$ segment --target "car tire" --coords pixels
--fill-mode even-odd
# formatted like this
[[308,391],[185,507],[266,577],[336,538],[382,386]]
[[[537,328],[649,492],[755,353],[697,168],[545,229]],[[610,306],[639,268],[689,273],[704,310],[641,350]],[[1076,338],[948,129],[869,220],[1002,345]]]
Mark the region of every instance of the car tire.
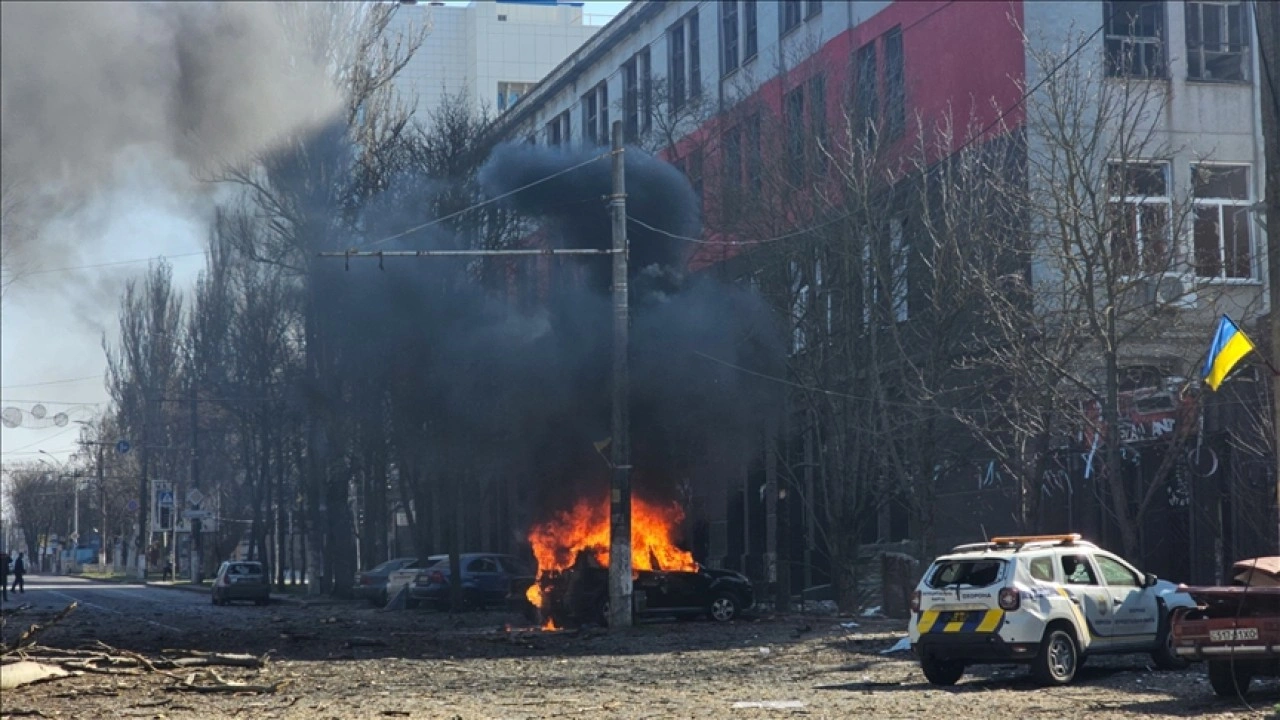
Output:
[[1050,628],[1042,640],[1039,652],[1032,662],[1032,674],[1040,684],[1048,686],[1069,684],[1074,678],[1079,666],[1078,659],[1080,655],[1074,638],[1070,632],[1061,628]]
[[1246,662],[1227,660],[1212,660],[1207,662],[1207,673],[1209,682],[1215,694],[1221,698],[1237,698],[1246,695],[1252,680],[1252,673]]
[[963,662],[954,660],[944,660],[927,656],[921,659],[921,667],[924,674],[929,683],[936,686],[952,686],[956,684],[965,671],[965,666]]
[[707,611],[711,619],[717,622],[731,622],[739,617],[740,602],[734,594],[726,591],[721,591],[714,596]]
[[1174,651],[1172,631],[1172,618],[1170,614],[1165,614],[1162,618],[1156,640],[1156,645],[1151,654],[1154,663],[1160,670],[1181,670],[1189,666],[1189,661],[1178,656]]
[[216,596],[211,596],[211,602],[214,606],[218,606],[221,604],[219,600]]

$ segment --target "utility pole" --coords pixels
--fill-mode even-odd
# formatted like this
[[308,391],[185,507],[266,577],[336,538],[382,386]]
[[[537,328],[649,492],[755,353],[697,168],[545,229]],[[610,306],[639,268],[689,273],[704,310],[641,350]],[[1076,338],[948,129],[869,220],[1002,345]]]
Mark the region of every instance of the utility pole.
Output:
[[101,517],[101,527],[99,533],[99,550],[98,557],[99,571],[105,572],[106,560],[106,548],[108,540],[108,521],[105,485],[104,460],[104,449],[99,436],[97,446],[97,477]]
[[[1265,164],[1265,219],[1270,338],[1270,358],[1272,367],[1280,366],[1280,46],[1280,11],[1273,2],[1255,2],[1253,4],[1256,35],[1259,49],[1262,130]],[[1272,459],[1277,491],[1277,541],[1280,542],[1280,377],[1273,374],[1271,380],[1273,433]]]
[[613,368],[612,385],[612,431],[611,436],[612,464],[609,581],[609,611],[608,624],[612,629],[632,626],[632,592],[631,511],[629,413],[629,318],[628,257],[624,152],[621,120],[612,124],[612,178],[613,192],[610,198],[612,221]]
[[[191,490],[198,493],[200,484],[199,467],[198,422],[198,388],[194,376],[191,381]],[[198,516],[190,521],[191,545],[191,555],[189,561],[189,566],[192,582],[197,584],[203,582],[202,567],[202,521]],[[175,507],[175,512],[180,511],[182,507]]]

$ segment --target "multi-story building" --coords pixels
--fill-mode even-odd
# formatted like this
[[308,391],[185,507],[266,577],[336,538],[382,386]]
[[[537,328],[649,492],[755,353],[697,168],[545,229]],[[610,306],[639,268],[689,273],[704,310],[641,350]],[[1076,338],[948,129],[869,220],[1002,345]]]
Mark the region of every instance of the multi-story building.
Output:
[[583,3],[540,0],[508,0],[497,2],[472,2],[462,5],[439,2],[402,2],[388,34],[415,37],[425,29],[426,40],[395,80],[401,95],[415,103],[417,117],[425,119],[446,97],[466,90],[479,110],[482,106],[492,113],[501,113],[513,107],[532,87],[598,31],[600,26],[585,23]]
[[[1106,370],[1119,385],[1124,460],[1146,506],[1137,534],[1163,532],[1142,557],[1159,573],[1203,579],[1216,561],[1195,546],[1196,534],[1221,540],[1229,531],[1188,509],[1185,495],[1232,480],[1249,486],[1247,463],[1173,461],[1174,471],[1137,444],[1174,414],[1152,406],[1152,393],[1194,376],[1218,315],[1229,314],[1247,328],[1266,312],[1264,249],[1257,219],[1264,180],[1259,61],[1247,1],[966,1],[681,0],[633,3],[534,88],[495,127],[504,138],[553,146],[607,145],[612,120],[621,120],[627,141],[652,150],[684,171],[703,203],[705,225],[694,269],[734,267],[734,273],[751,273],[750,244],[831,223],[814,201],[832,181],[830,163],[883,163],[909,178],[911,162],[944,167],[964,150],[1007,142],[1012,171],[1039,210],[1018,215],[1030,249],[1019,255],[1037,305],[1051,309],[1074,282],[1076,253],[1054,256],[1065,233],[1107,255],[1108,280],[1123,297],[1132,319],[1123,349],[1104,352],[1107,338],[1083,333],[1081,342],[1097,347],[1072,361]],[[1040,528],[1091,530],[1118,544],[1130,519],[1117,509],[1110,491],[1082,492],[1097,476],[1098,445],[1079,447],[1083,432],[1059,449],[1057,465],[1029,479]],[[968,445],[954,472],[936,472],[932,518],[937,546],[1009,526],[1010,498],[1027,494],[1029,484],[1003,489],[999,461]],[[741,489],[726,487],[728,509],[712,518],[708,560],[747,568],[791,540],[774,537],[774,505],[753,499],[761,478],[745,471]],[[931,264],[902,254],[878,277],[889,322],[906,325],[929,306]],[[734,224],[743,195],[767,209],[771,186],[760,178],[779,156],[788,160],[778,187],[802,188],[772,215]],[[866,541],[913,540],[920,531],[888,503],[876,503]],[[1085,230],[1061,230],[1061,209],[1075,201],[1070,188],[1104,187]],[[890,197],[885,244],[902,245],[915,218]],[[811,547],[815,511],[792,511],[794,532],[810,533],[793,547]],[[1265,493],[1213,497],[1213,502],[1243,505],[1275,502]],[[807,304],[823,293],[820,266],[801,283]],[[1241,519],[1223,553],[1244,552],[1251,545]]]

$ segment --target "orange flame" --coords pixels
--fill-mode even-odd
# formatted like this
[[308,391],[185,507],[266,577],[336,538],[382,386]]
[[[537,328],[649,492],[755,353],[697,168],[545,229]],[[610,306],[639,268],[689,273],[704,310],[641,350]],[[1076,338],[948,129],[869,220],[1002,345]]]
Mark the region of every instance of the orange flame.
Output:
[[[602,566],[608,567],[610,524],[608,502],[593,502],[585,499],[578,501],[571,510],[561,512],[547,522],[534,526],[528,535],[538,567],[537,577],[541,578],[547,571],[562,571],[572,566],[581,552],[587,552]],[[692,571],[698,569],[691,553],[676,546],[672,536],[685,516],[678,504],[660,505],[636,498],[632,502],[631,539],[633,571],[647,570]],[[536,607],[542,607],[542,591],[536,581],[526,592],[526,597]]]
[[556,625],[552,619],[548,618],[545,623],[540,628],[545,631],[553,631],[561,629]]

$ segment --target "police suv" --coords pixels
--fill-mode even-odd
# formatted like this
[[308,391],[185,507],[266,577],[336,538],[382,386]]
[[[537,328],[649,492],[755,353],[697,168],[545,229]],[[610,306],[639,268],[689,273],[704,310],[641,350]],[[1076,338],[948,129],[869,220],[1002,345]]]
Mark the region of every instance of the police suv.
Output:
[[1087,656],[1092,654],[1150,652],[1158,668],[1175,669],[1186,665],[1172,650],[1170,616],[1176,607],[1195,607],[1192,598],[1172,583],[1138,571],[1122,559],[1074,535],[999,537],[986,542],[959,546],[933,561],[913,595],[909,639],[929,683],[948,686],[957,682],[968,665],[988,663],[1027,663],[1040,684],[1059,685],[1070,683]]

